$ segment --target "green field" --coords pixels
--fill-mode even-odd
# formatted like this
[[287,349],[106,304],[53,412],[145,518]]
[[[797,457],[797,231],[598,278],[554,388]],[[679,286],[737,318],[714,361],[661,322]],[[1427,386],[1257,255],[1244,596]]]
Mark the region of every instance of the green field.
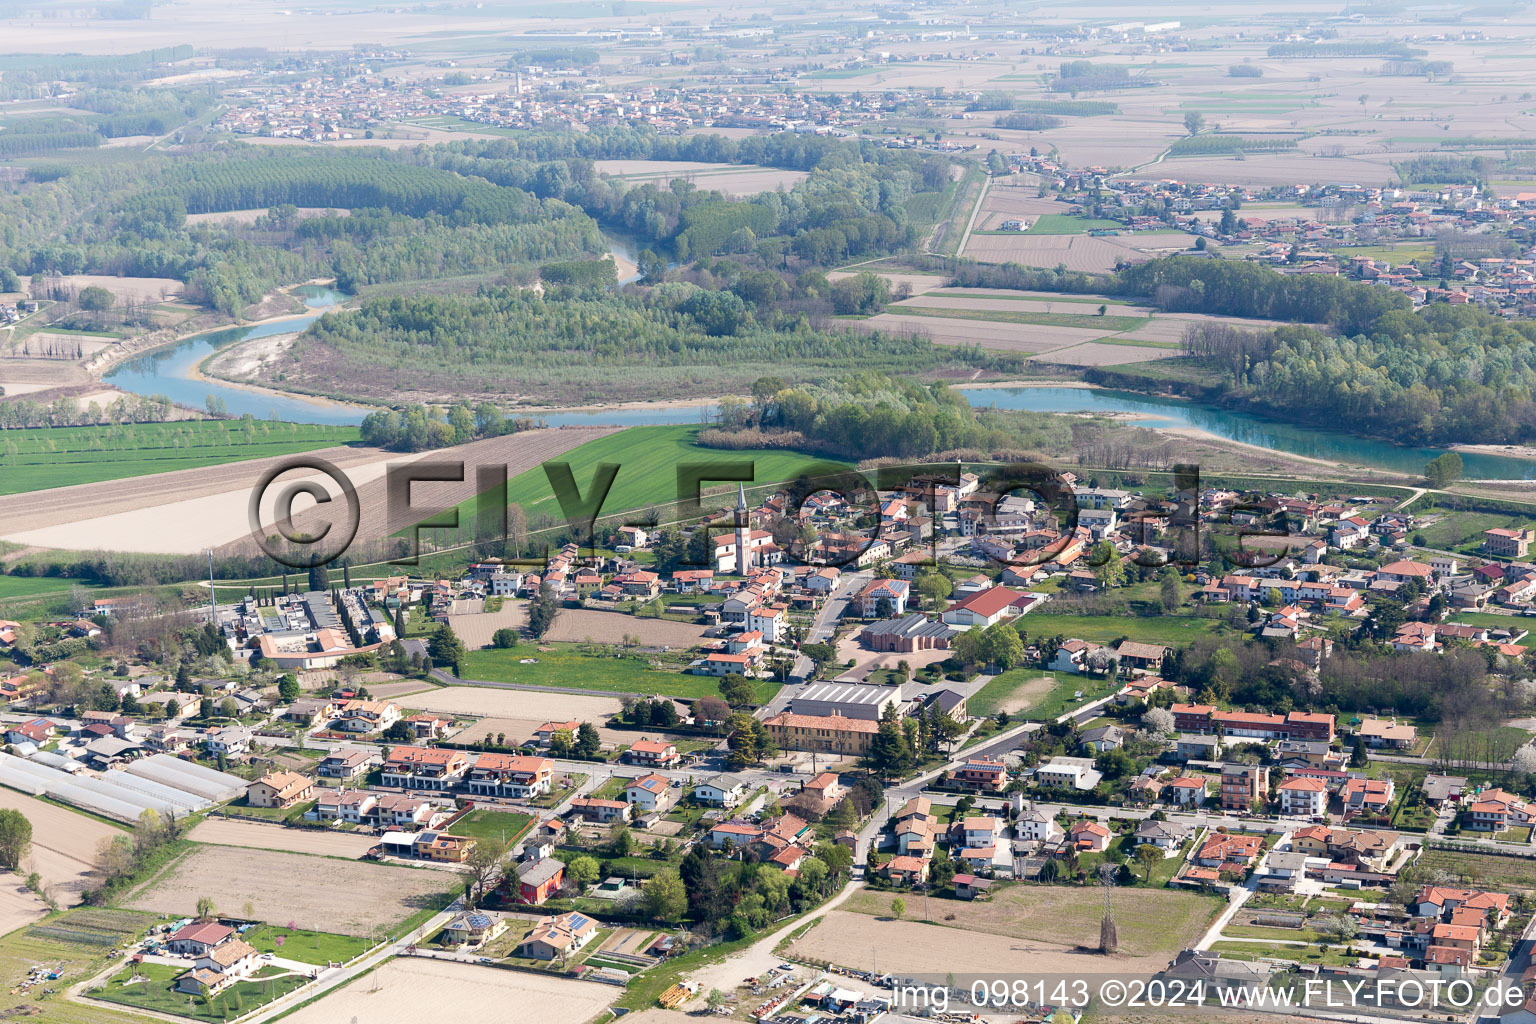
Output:
[[[1033,312],[981,309],[959,309],[904,304],[890,308],[890,312],[931,317],[1094,329],[1112,333],[1136,330],[1150,323],[1151,318],[1083,313]],[[1179,348],[1175,344],[1134,342],[1139,345],[1154,344],[1160,347]]]
[[1033,637],[1060,635],[1104,644],[1122,638],[1140,642],[1159,643],[1176,646],[1216,632],[1223,622],[1219,619],[1174,615],[1163,615],[1146,618],[1050,614],[1038,614],[1027,620],[1026,630]]
[[1422,536],[1424,546],[1446,550],[1479,550],[1482,543],[1482,535],[1485,530],[1496,528],[1528,528],[1531,524],[1530,520],[1499,513],[1488,513],[1465,511],[1437,510],[1444,516],[1439,521],[1415,530],[1410,536],[1411,540]]
[[499,842],[515,842],[535,820],[532,816],[518,813],[477,809],[455,822],[449,830],[452,834]]
[[91,586],[90,581],[69,577],[35,577],[0,575],[0,600],[17,597],[27,597],[44,594],[68,591],[73,585]]
[[[527,646],[513,649],[470,651],[460,667],[464,679],[497,682],[508,682],[576,690],[599,690],[643,694],[664,694],[691,700],[706,696],[719,696],[718,681],[715,677],[691,675],[653,669],[644,659],[634,656],[610,657],[580,653],[571,645],[555,645],[552,651],[536,651]],[[778,690],[779,683],[760,680],[755,686],[760,700],[765,700]],[[520,658],[538,658],[536,665],[520,664]]]
[[358,441],[359,428],[252,420],[198,421],[57,428],[34,428],[0,431],[0,494],[20,493],[84,483],[94,483],[184,469],[205,467],[257,458],[291,454]]
[[[1461,612],[1453,612],[1446,621],[1450,623],[1480,626],[1494,629],[1529,630],[1536,629],[1536,617],[1528,617],[1520,615],[1505,615],[1489,613]],[[1518,645],[1528,647],[1536,644],[1536,634],[1531,634],[1518,641]]]
[[[730,451],[705,447],[694,442],[700,427],[683,425],[636,426],[577,447],[554,461],[568,464],[583,499],[587,499],[598,465],[609,462],[619,467],[612,486],[600,509],[600,516],[614,516],[625,511],[672,504],[678,501],[678,468],[684,465],[725,466],[748,462],[753,468],[752,480],[745,481],[749,493],[756,488],[761,496],[816,466],[831,463],[841,468],[850,464],[783,450]],[[541,466],[520,474],[508,482],[509,498],[531,515],[562,516],[546,470]],[[705,489],[721,495],[734,494],[737,484],[721,482],[705,483]],[[475,504],[473,499],[460,506],[461,521],[473,521]]]
[[345,963],[365,952],[371,947],[367,938],[290,928],[275,925],[263,924],[242,934],[241,938],[259,951],[274,953],[286,959],[319,965],[325,965],[332,962]]
[[1054,235],[1079,234],[1098,229],[1113,230],[1126,230],[1126,226],[1118,221],[1059,214],[1046,214],[1039,217],[1024,233],[1031,234]]
[[[969,699],[967,711],[974,716],[993,715],[1022,689],[1033,684],[1039,689],[1037,681],[1046,678],[1054,680],[1054,686],[1037,697],[1027,708],[1009,711],[1014,719],[1042,721],[1057,718],[1073,706],[1102,697],[1117,690],[1122,683],[1106,679],[1091,679],[1082,675],[1020,667],[998,674]],[[1084,694],[1082,698],[1072,697],[1078,690]]]

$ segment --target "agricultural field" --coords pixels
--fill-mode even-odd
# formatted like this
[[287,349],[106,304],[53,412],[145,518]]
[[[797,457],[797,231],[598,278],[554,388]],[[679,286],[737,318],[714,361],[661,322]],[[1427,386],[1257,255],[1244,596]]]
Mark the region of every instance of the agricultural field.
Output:
[[1047,352],[1098,339],[1113,332],[1105,329],[1064,326],[1048,326],[955,318],[935,314],[908,313],[905,306],[892,306],[890,312],[884,312],[864,320],[850,321],[852,326],[889,333],[923,335],[935,344],[947,346],[979,346],[990,350],[1034,354]]
[[100,843],[120,835],[122,831],[97,818],[5,788],[0,788],[0,808],[18,810],[26,816],[33,826],[31,862],[22,864],[22,878],[28,871],[37,870],[42,876],[45,887],[52,889],[61,905],[67,906],[79,902],[80,893],[90,886],[91,866]]
[[672,181],[680,178],[703,190],[719,191],[729,196],[746,196],[782,188],[788,190],[808,176],[804,171],[759,166],[679,161],[605,159],[593,161],[595,170],[638,185],[650,183],[665,187]]
[[[67,487],[50,493],[16,494],[0,498],[0,518],[10,531],[5,540],[70,550],[88,535],[94,547],[106,550],[166,553],[193,553],[208,549],[251,551],[256,547],[250,539],[248,509],[252,485],[276,461],[267,457],[209,469],[187,470],[125,481],[109,489],[90,486]],[[505,463],[514,474],[559,455],[589,439],[609,432],[609,428],[577,428],[530,431],[439,450],[436,458],[465,460],[467,484],[420,484],[413,487],[413,501],[449,505],[472,496],[477,465]],[[402,456],[374,448],[326,448],[315,453],[348,474],[357,489],[362,512],[355,545],[387,536],[407,524],[388,524],[384,476],[387,463],[402,461]],[[294,517],[301,531],[310,521],[308,508]],[[299,474],[281,478],[285,484]],[[274,514],[265,508],[266,522]]]
[[212,896],[220,907],[239,908],[250,902],[253,918],[270,923],[294,922],[301,928],[351,935],[365,935],[390,930],[412,916],[443,906],[444,890],[455,884],[439,871],[278,852],[227,847],[198,847],[126,902],[133,909],[183,915],[195,914],[198,898]]
[[[156,918],[152,915],[105,908],[80,908],[55,915],[43,922],[0,937],[0,1015],[68,1024],[111,1024],[125,1019],[121,1012],[64,1001],[62,989],[86,979],[109,965],[108,950],[141,934]],[[28,973],[38,965],[59,970],[60,978],[26,986]],[[44,989],[54,989],[56,994],[44,995]]]
[[[961,908],[975,905],[944,901],[940,914],[957,918],[943,925],[893,919],[886,914],[839,909],[830,911],[788,948],[792,957],[856,968],[907,975],[940,976],[951,973],[967,985],[970,978],[1008,973],[1079,975],[1101,972],[1111,967],[1117,973],[1150,975],[1166,967],[1180,944],[1165,923],[1152,922],[1153,927],[1165,933],[1160,952],[1149,954],[1123,954],[1107,960],[1098,954],[1028,934],[1018,936],[983,930],[968,919],[960,921]],[[1075,890],[1076,897],[1093,905],[1095,942],[1102,899],[1096,890]]]
[[1419,863],[1422,869],[1428,871],[1443,871],[1458,879],[1483,885],[1494,889],[1511,888],[1536,891],[1536,859],[1440,849],[1426,849],[1421,856]]
[[290,1024],[333,1024],[337,1021],[354,1021],[358,1024],[396,1024],[401,1020],[472,1019],[487,1006],[536,1008],[539,1024],[582,1024],[615,1000],[620,992],[608,986],[517,971],[490,970],[474,965],[406,957],[393,960],[284,1018]]
[[[932,920],[971,934],[983,933],[1040,941],[1063,947],[1096,947],[1104,905],[1103,894],[1093,887],[1013,885],[1002,888],[989,902],[930,900],[929,911]],[[1121,888],[1111,896],[1122,950],[1132,956],[1171,955],[1198,939],[1222,905],[1218,900],[1204,895],[1161,889]],[[839,909],[878,918],[889,917],[893,894],[869,890],[856,891]],[[908,911],[916,917],[923,911],[908,897]]]
[[[621,612],[598,609],[578,608],[560,610],[552,629],[543,638],[544,642],[590,642],[598,644],[621,644],[628,637],[640,636],[647,647],[691,648],[700,644],[706,627],[672,620],[641,617]],[[527,601],[509,599],[498,612],[449,616],[449,624],[469,649],[489,647],[495,631],[501,628],[522,629],[527,623]]]
[[13,494],[188,469],[214,466],[238,461],[293,454],[357,441],[359,430],[351,427],[257,421],[247,425],[226,421],[195,420],[177,422],[8,430],[0,440],[0,494]]
[[0,600],[66,592],[76,585],[91,586],[90,581],[69,577],[36,577],[0,575]]
[[366,834],[289,828],[280,825],[208,816],[186,836],[189,840],[210,845],[281,851],[353,859],[359,858],[376,844],[374,838]]

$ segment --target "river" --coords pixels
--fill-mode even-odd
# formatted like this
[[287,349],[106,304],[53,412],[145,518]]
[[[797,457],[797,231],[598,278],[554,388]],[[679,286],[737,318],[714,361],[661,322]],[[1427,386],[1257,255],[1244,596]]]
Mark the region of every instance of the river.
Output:
[[[1442,453],[1444,449],[1395,445],[1386,441],[1341,432],[1282,423],[1251,414],[1178,399],[1110,389],[1032,386],[1011,388],[958,388],[973,405],[1047,412],[1093,412],[1128,416],[1127,422],[1154,428],[1197,428],[1218,437],[1277,451],[1350,465],[1364,466],[1412,475],[1421,474],[1427,461]],[[1536,479],[1536,460],[1476,453],[1461,453],[1467,479]]]
[[[1009,388],[957,388],[973,405],[1047,412],[1086,412],[1124,414],[1132,422],[1152,428],[1196,428],[1221,438],[1306,457],[1415,475],[1442,450],[1404,446],[1341,432],[1290,425],[1241,412],[1175,399],[1117,390],[1023,385]],[[164,394],[182,405],[203,409],[210,395],[223,401],[227,413],[308,423],[348,425],[359,423],[367,409],[327,400],[272,394],[200,378],[196,368],[209,355],[236,342],[302,330],[348,296],[330,287],[307,285],[294,290],[313,312],[302,316],[206,332],[126,361],[106,374],[105,380],[119,389],[146,395]],[[698,423],[714,403],[533,413],[550,426],[603,424],[624,426]],[[1536,479],[1536,460],[1463,452],[1464,476],[1474,479]],[[632,259],[632,252],[621,240],[609,239],[616,253]]]

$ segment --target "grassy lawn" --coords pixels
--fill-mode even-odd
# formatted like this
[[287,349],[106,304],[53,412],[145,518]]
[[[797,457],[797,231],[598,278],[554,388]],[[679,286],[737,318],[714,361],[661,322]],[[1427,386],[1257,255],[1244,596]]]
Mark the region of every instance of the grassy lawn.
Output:
[[85,483],[93,483],[189,468],[198,468],[275,455],[284,455],[355,442],[359,437],[359,428],[260,421],[249,422],[208,420],[84,427],[21,429],[6,432],[7,447],[0,454],[0,495]]
[[[1488,613],[1456,612],[1451,615],[1447,621],[1454,624],[1461,624],[1516,631],[1523,630],[1529,631],[1536,627],[1536,618],[1517,615],[1504,615]],[[1536,635],[1527,635],[1517,642],[1519,646],[1529,647],[1536,644]]]
[[1514,826],[1506,829],[1495,837],[1500,841],[1523,845],[1529,845],[1531,838],[1532,830],[1531,826]]
[[1039,217],[1025,233],[1050,235],[1079,234],[1098,229],[1129,231],[1125,225],[1116,221],[1058,214],[1047,214]]
[[1275,945],[1258,942],[1222,941],[1213,944],[1213,948],[1232,959],[1251,960],[1268,957],[1292,960],[1298,963],[1328,966],[1350,966],[1354,960],[1341,949],[1332,947]]
[[[237,983],[207,1001],[174,990],[175,979],[185,968],[156,964],[142,964],[124,970],[110,979],[102,989],[91,993],[93,998],[134,1008],[186,1017],[197,1020],[222,1021],[265,1004],[306,983],[308,979],[276,967],[263,968],[249,980]],[[130,983],[136,975],[145,980]]]
[[[581,653],[572,645],[548,645],[554,649],[546,651],[535,650],[531,645],[512,649],[470,651],[461,666],[462,678],[495,682],[510,682],[575,690],[602,690],[643,694],[663,694],[689,699],[719,695],[718,678],[652,669],[646,660],[638,656],[606,656]],[[756,682],[757,699],[766,702],[778,689],[780,684],[765,680]],[[521,664],[522,658],[536,658],[537,664]]]
[[1222,935],[1234,938],[1271,939],[1287,941],[1319,942],[1322,936],[1311,929],[1301,928],[1293,929],[1289,928],[1252,925],[1229,925],[1222,930]]
[[[946,901],[932,923],[973,932],[982,932],[1067,945],[1094,945],[1097,940],[1104,898],[1100,887],[1014,885],[1001,887],[989,902]],[[1172,954],[1197,938],[1223,904],[1213,897],[1171,890],[1132,887],[1115,889],[1112,896],[1121,947],[1132,955]],[[838,909],[888,918],[894,893],[860,890],[848,898]],[[908,896],[908,914],[913,917],[914,901]]]
[[274,953],[286,959],[324,966],[331,962],[346,962],[363,953],[370,947],[367,938],[283,927],[274,925],[262,925],[243,933],[242,939],[259,951]]
[[1445,515],[1437,522],[1413,531],[1411,538],[1423,536],[1424,546],[1441,549],[1459,549],[1469,545],[1473,548],[1481,548],[1483,531],[1495,528],[1522,528],[1530,526],[1530,521],[1500,513],[1437,510]]
[[[1122,684],[1104,679],[1092,679],[1071,673],[1052,672],[1031,668],[1015,668],[996,676],[971,697],[968,703],[968,711],[972,716],[993,715],[1012,703],[1015,709],[1008,711],[1012,717],[1028,720],[1043,720],[1060,716],[1072,705],[1102,696],[1117,689]],[[1080,689],[1084,695],[1081,702],[1071,696]],[[1027,701],[1028,707],[1017,707]]]
[[1075,327],[1103,330],[1112,333],[1135,330],[1150,323],[1150,318],[1115,315],[1098,315],[1087,313],[1074,313],[1003,311],[987,309],[959,309],[903,304],[890,308],[893,312],[922,316],[1048,326]]
[[1061,635],[1100,643],[1112,642],[1124,638],[1139,642],[1158,643],[1176,646],[1216,633],[1223,625],[1222,620],[1192,616],[1167,615],[1144,618],[1055,614],[1039,614],[1026,620],[1026,629],[1032,637]]
[[604,799],[613,800],[622,799],[626,785],[630,780],[626,778],[616,776],[608,779],[602,785],[595,788],[588,796],[593,799]]
[[534,818],[529,815],[512,812],[495,811],[487,809],[477,809],[454,823],[450,830],[454,834],[499,842],[503,840],[514,842],[533,824]]

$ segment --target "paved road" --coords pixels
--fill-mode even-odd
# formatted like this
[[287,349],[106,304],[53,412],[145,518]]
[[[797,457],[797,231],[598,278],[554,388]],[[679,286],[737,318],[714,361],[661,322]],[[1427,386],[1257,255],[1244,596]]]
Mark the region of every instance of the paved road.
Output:
[[[822,643],[829,642],[853,594],[873,577],[873,573],[866,570],[842,574],[816,615],[806,636],[805,643]],[[810,658],[802,654],[797,656],[790,680],[806,680],[810,678],[814,665]],[[790,686],[783,687],[778,696],[760,712],[760,717],[765,717],[784,709],[790,697]]]

